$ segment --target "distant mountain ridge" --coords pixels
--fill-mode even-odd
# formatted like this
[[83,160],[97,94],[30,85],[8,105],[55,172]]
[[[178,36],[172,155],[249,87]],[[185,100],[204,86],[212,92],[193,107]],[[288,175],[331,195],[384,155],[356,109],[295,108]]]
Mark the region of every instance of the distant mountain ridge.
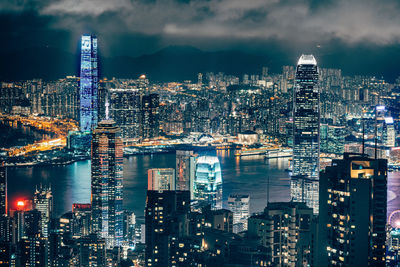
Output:
[[[258,54],[236,50],[217,51],[213,52],[205,51],[189,46],[170,46],[156,52],[135,57],[126,56],[100,57],[100,77],[135,78],[142,74],[146,74],[153,81],[169,81],[196,80],[198,72],[222,72],[240,77],[245,73],[250,74],[261,74],[262,66],[267,66],[271,73],[280,73],[283,65],[292,65],[296,63],[295,58],[299,55],[287,54],[281,49],[275,49],[263,54]],[[41,78],[45,80],[55,80],[70,75],[79,75],[79,53],[74,54],[51,47],[34,47],[27,49],[0,55],[0,81],[14,81]],[[367,47],[360,47],[347,48],[341,47],[333,53],[324,52],[317,56],[318,65],[325,67],[342,68],[345,75],[359,74],[383,76],[392,82],[399,75],[398,64],[400,57],[400,48],[394,47],[371,50]]]

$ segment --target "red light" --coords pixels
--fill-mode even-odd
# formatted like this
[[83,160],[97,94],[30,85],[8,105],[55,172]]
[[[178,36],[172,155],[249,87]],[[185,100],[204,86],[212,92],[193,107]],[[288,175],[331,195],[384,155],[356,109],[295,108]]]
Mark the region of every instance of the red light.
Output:
[[17,204],[18,207],[23,207],[25,205],[24,201],[18,201]]

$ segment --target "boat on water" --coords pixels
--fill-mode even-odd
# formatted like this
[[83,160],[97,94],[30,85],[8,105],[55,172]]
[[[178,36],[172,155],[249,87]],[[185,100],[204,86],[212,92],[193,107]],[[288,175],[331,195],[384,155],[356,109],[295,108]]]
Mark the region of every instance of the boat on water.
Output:
[[264,155],[267,151],[271,149],[270,147],[261,147],[257,148],[242,148],[241,150],[237,150],[235,153],[235,156],[242,156],[259,155]]

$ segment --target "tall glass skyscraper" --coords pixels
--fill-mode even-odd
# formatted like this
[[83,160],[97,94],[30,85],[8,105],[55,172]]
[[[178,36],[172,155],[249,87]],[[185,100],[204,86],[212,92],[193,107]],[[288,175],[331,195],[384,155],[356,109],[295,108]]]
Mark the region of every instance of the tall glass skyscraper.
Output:
[[105,238],[107,247],[122,246],[123,232],[122,189],[123,169],[123,144],[120,135],[120,129],[116,126],[114,121],[110,120],[104,120],[99,123],[97,127],[93,132],[92,140],[91,171],[91,198],[92,210],[93,228],[94,232],[100,233],[101,237]]
[[219,160],[216,156],[202,156],[197,159],[196,172],[194,184],[194,196],[195,200],[207,202],[209,204],[210,204],[212,209],[222,209],[222,179],[221,168]]
[[297,65],[294,90],[293,94],[293,176],[291,182],[291,196],[294,201],[298,201],[305,202],[309,208],[313,208],[314,213],[318,213],[318,189],[319,167],[319,155],[320,151],[319,136],[320,113],[319,100],[318,73],[318,69],[316,60],[313,55],[302,55],[299,60]]
[[98,64],[97,41],[97,37],[90,35],[83,35],[81,39],[81,52],[80,75],[80,127],[81,131],[89,131],[93,130],[96,126],[98,121]]

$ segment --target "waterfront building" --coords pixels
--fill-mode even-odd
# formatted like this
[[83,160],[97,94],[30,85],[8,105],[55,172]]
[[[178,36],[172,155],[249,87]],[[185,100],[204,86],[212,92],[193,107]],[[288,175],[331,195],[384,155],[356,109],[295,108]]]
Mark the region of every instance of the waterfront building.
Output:
[[256,237],[260,239],[260,244],[267,248],[267,256],[268,261],[264,266],[323,266],[321,265],[314,265],[312,251],[314,229],[313,225],[314,221],[312,208],[307,207],[304,203],[288,202],[277,202],[275,203],[269,203],[262,214],[252,215],[248,221],[248,233],[249,237]]
[[0,216],[4,216],[8,214],[7,195],[7,172],[6,167],[4,162],[0,162]]
[[385,266],[387,203],[387,159],[372,159],[360,154],[351,154],[345,153],[343,160],[332,160],[332,166],[328,166],[321,174],[320,185],[320,206],[319,223],[320,235],[319,254],[321,258],[317,266],[356,266]]
[[114,121],[110,120],[104,120],[99,123],[97,127],[93,132],[92,140],[91,171],[91,193],[92,221],[93,231],[100,233],[100,236],[105,239],[107,248],[117,246],[121,246],[123,237],[123,213],[122,206],[123,152],[123,144],[120,135],[120,129],[116,126]]
[[383,134],[382,132],[383,138],[383,145],[386,147],[395,147],[396,141],[396,134],[394,126],[394,122],[393,117],[385,117],[383,125]]
[[121,136],[125,139],[136,138],[140,137],[141,131],[140,119],[141,117],[141,94],[138,89],[128,88],[122,89],[110,89],[109,92],[110,106],[111,116],[116,123],[121,129]]
[[154,190],[156,191],[161,190],[175,190],[175,169],[171,168],[156,168],[152,169],[148,169],[148,190]]
[[218,157],[214,156],[201,156],[197,158],[196,167],[196,171],[194,185],[193,190],[194,194],[194,199],[200,202],[204,202],[211,205],[212,209],[222,209],[222,179],[221,166]]
[[250,196],[248,195],[230,195],[228,198],[228,207],[233,213],[233,232],[236,233],[241,232],[247,230],[248,223],[248,219],[250,215]]
[[191,199],[193,199],[193,187],[195,178],[196,164],[196,159],[197,155],[193,151],[185,150],[177,150],[176,153],[176,189],[179,190],[185,191],[187,190],[191,192]]
[[[318,189],[319,167],[319,152],[320,154],[319,133],[320,116],[319,103],[318,70],[316,59],[311,55],[302,55],[298,61],[295,78],[295,85],[293,91],[293,177],[304,176],[312,180],[315,184],[301,190],[305,195],[299,198],[298,194],[291,193],[292,201],[301,201],[305,199],[308,206],[312,208],[317,215],[318,211]],[[308,189],[315,190],[315,192],[307,192]],[[292,184],[291,188],[295,187]]]
[[90,35],[83,35],[81,38],[81,51],[80,74],[80,130],[84,132],[85,131],[92,131],[96,127],[98,120],[98,56],[97,37]]
[[33,200],[33,208],[37,210],[41,213],[41,232],[42,236],[47,238],[48,236],[50,219],[52,218],[52,214],[54,209],[53,204],[53,199],[52,192],[50,187],[48,188],[40,186],[40,187],[35,189]]

